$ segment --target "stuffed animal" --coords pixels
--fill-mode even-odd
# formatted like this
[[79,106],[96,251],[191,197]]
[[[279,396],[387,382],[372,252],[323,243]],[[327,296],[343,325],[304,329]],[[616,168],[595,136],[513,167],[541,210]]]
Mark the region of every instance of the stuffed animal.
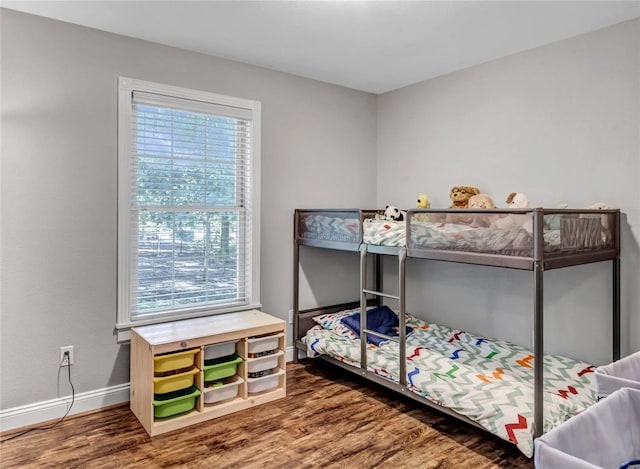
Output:
[[422,209],[430,208],[430,204],[429,202],[428,195],[426,194],[419,194],[419,196],[417,200],[417,208],[424,208]]
[[469,198],[468,203],[468,208],[485,209],[491,209],[496,208],[495,204],[492,198],[485,194],[480,193],[473,196]]
[[511,192],[506,200],[506,202],[510,208],[529,208],[529,203],[528,199],[526,195],[522,193],[517,193]]
[[[428,208],[432,206],[429,202],[429,197],[425,194],[418,194],[418,201],[416,204],[416,208]],[[422,221],[426,222],[430,221],[434,214],[432,213],[417,213],[411,217],[411,221]]]
[[[527,232],[531,234],[533,230],[532,223],[532,217],[529,215],[524,215],[510,214],[495,221],[495,227],[502,229],[507,229],[516,226],[520,226],[526,230]],[[529,203],[528,199],[525,194],[512,192],[507,197],[506,202],[509,208],[529,208]]]
[[[468,209],[491,209],[496,208],[494,201],[490,196],[481,193],[473,196],[468,200]],[[488,227],[494,224],[497,219],[497,215],[493,214],[474,214],[474,217],[470,225],[474,227]]]
[[480,194],[480,190],[474,187],[470,186],[456,186],[451,189],[450,194],[450,198],[453,203],[450,208],[462,209],[463,208],[468,208],[468,202],[471,197],[475,195]]
[[403,221],[406,216],[406,211],[401,211],[398,207],[387,205],[384,212],[384,219],[390,221]]

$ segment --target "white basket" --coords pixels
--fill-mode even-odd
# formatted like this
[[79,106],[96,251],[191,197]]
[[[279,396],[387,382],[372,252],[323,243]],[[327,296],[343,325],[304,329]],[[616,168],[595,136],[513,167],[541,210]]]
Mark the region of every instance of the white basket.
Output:
[[252,354],[265,352],[268,351],[273,350],[278,348],[280,338],[284,336],[284,333],[280,333],[274,335],[252,338],[247,339],[248,347],[248,353]]
[[273,389],[277,387],[279,383],[280,378],[285,372],[281,369],[277,369],[274,373],[267,376],[256,378],[247,378],[248,393],[252,394],[257,393],[268,391]]
[[209,345],[204,348],[204,359],[207,360],[233,355],[236,351],[236,345],[237,341],[230,341],[216,344]]
[[246,360],[247,372],[251,373],[258,372],[277,367],[279,359],[284,353],[284,352],[280,350],[276,353],[256,358],[250,358]]
[[581,413],[571,418],[539,438],[535,439],[535,469],[603,469],[618,468],[626,462],[640,458],[640,442],[636,439],[640,432],[640,389],[622,388]]
[[203,391],[204,399],[204,403],[213,403],[223,401],[234,398],[239,394],[239,385],[245,381],[237,375],[234,382],[212,387],[205,387]]
[[640,390],[640,351],[630,355],[608,365],[596,368],[595,373],[596,393],[599,399],[606,397],[622,387],[627,387]]

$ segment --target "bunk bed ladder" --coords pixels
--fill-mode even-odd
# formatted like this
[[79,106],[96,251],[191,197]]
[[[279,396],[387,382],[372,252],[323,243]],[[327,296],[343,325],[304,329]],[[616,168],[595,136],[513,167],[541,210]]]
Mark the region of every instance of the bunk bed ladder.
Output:
[[376,268],[375,270],[376,290],[367,289],[367,259],[369,252],[368,248],[366,244],[362,244],[360,250],[360,288],[361,292],[360,301],[360,309],[361,313],[365,311],[368,302],[367,295],[373,295],[379,298],[387,298],[397,300],[399,304],[399,337],[391,337],[369,329],[367,327],[366,314],[361,314],[360,319],[361,343],[360,364],[363,376],[367,374],[367,334],[371,334],[389,340],[394,341],[399,343],[399,381],[401,386],[406,386],[407,382],[406,359],[406,324],[405,295],[405,270],[407,254],[405,248],[398,249],[396,253],[398,257],[398,276],[399,280],[398,291],[398,295],[392,295],[381,291],[381,273],[379,255],[378,253],[374,253],[376,257]]

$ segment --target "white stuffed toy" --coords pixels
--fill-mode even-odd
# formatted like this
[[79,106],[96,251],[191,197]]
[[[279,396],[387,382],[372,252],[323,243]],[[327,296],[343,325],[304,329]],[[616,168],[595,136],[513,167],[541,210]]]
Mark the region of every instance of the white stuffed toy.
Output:
[[[528,215],[509,214],[508,216],[499,219],[495,222],[495,226],[500,229],[507,229],[514,226],[522,226],[527,232],[531,234],[533,230],[532,227],[532,217]],[[517,209],[529,207],[529,202],[527,196],[522,193],[510,193],[506,200],[509,208],[515,208]]]
[[401,211],[398,207],[387,205],[385,208],[384,219],[390,221],[403,221],[406,216],[406,211]]
[[510,208],[529,208],[529,203],[528,199],[526,195],[522,193],[510,193],[506,201]]

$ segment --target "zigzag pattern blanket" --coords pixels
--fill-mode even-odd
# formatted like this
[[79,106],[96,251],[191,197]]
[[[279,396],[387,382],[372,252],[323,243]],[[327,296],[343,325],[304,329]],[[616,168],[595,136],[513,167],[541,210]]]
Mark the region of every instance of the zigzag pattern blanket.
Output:
[[[462,331],[427,323],[407,314],[407,325],[415,330],[407,338],[407,382],[410,389],[428,399],[468,417],[492,433],[515,444],[528,458],[533,455],[534,392],[533,387],[533,353],[525,348],[507,342],[476,336]],[[594,378],[594,366],[565,357],[546,355],[544,361],[544,432],[548,431],[596,402]],[[360,352],[360,341],[316,326],[308,331],[304,339],[309,357],[325,354],[359,368]],[[399,381],[398,342],[387,342],[380,346],[369,345],[367,355],[368,369],[381,376]]]
[[[528,256],[532,256],[532,237],[526,230],[519,226],[512,226],[508,228],[502,229],[473,226],[467,224],[439,223],[412,221],[411,240],[413,246],[434,249],[477,252],[485,253]],[[406,222],[366,219],[363,226],[363,241],[369,244],[401,247],[406,245]],[[560,230],[553,230],[543,232],[546,251],[557,250],[560,246]]]
[[348,218],[332,216],[328,216],[323,214],[307,214],[301,220],[300,234],[301,238],[355,243],[359,241],[360,231],[360,220],[357,218]]

